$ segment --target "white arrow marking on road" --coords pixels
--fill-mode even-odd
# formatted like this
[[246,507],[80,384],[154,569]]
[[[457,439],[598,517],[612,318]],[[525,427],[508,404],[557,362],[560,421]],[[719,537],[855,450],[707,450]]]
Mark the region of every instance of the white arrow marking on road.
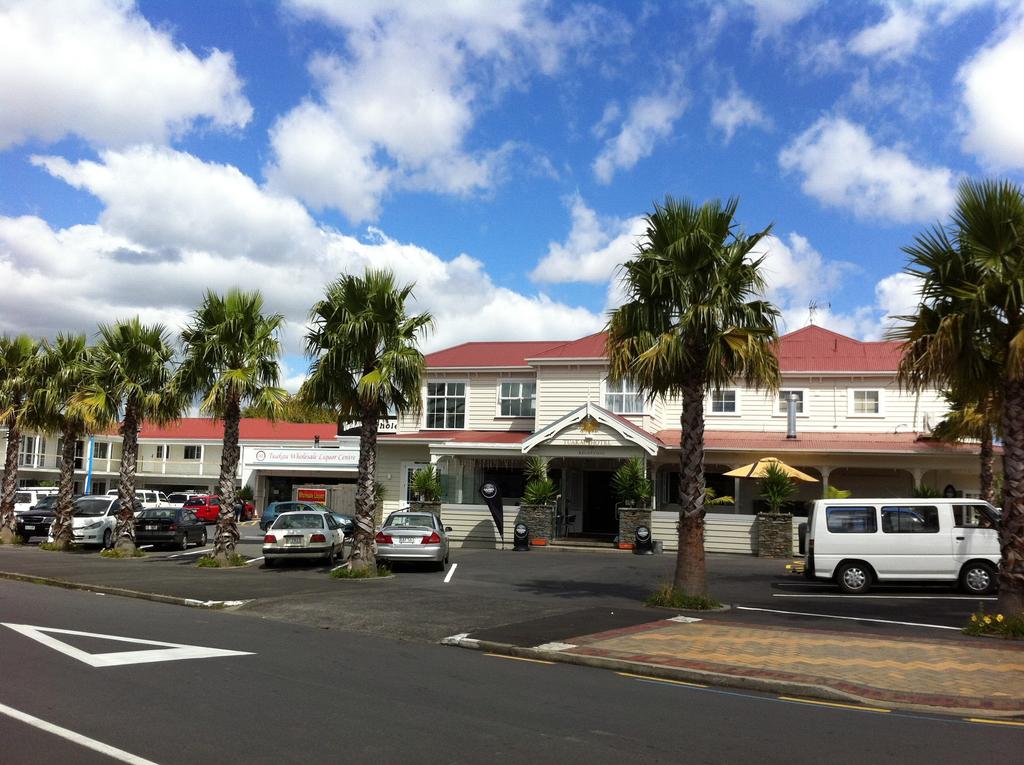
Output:
[[[248,655],[253,653],[238,651],[139,639],[79,631],[40,627],[20,624],[1,623],[5,626],[57,651],[94,667],[107,667],[178,660]],[[91,654],[51,636],[48,633],[96,638],[132,644],[159,647],[141,650]]]

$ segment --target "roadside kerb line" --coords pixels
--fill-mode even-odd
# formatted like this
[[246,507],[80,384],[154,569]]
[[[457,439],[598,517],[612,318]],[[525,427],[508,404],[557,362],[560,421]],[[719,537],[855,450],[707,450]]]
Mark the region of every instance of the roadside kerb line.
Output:
[[892,710],[886,708],[870,707],[860,705],[814,700],[810,699],[786,696],[778,696],[777,698],[782,701],[831,707],[860,711],[880,713],[890,713]]
[[483,656],[533,663],[551,665],[556,662],[551,661],[503,654],[491,653],[484,653]]
[[789,594],[773,593],[771,597],[784,598],[806,598],[829,599],[868,599],[885,600],[894,599],[937,600],[995,601],[997,597],[957,595],[858,595],[836,594]]
[[967,722],[983,724],[1001,725],[1005,726],[1024,727],[1024,722],[1020,721],[1003,720],[984,718],[964,718]]
[[113,759],[132,765],[157,765],[155,762],[122,750],[66,728],[59,726],[0,703],[0,713],[71,742],[105,755]]
[[704,684],[685,681],[657,678],[625,672],[617,672],[618,675],[627,678],[634,679],[646,682],[676,685],[698,688],[707,688],[708,686]]
[[0,578],[34,584],[39,584],[73,590],[91,592],[102,595],[113,595],[145,600],[173,605],[216,609],[233,607],[251,602],[251,600],[221,601],[204,601],[196,599],[138,591],[115,587],[74,582],[46,577],[22,574],[14,572],[0,572]]
[[452,563],[444,579],[444,583],[449,583],[453,576],[458,565],[457,563]]
[[860,617],[822,614],[807,612],[801,612],[753,607],[735,606],[736,610],[814,617],[820,618],[888,624],[948,630],[961,631],[960,627],[909,622]]

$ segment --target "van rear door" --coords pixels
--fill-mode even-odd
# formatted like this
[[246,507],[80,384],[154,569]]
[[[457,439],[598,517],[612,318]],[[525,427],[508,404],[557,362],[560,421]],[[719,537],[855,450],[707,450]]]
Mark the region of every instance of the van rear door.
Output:
[[952,548],[955,567],[957,574],[964,563],[981,558],[997,561],[1000,555],[996,516],[987,505],[980,503],[968,504],[952,504],[953,525]]

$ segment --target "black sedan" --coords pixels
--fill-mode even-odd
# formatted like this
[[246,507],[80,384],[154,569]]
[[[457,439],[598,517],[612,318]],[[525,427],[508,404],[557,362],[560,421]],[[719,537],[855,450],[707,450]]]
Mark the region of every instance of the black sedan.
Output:
[[206,545],[208,540],[206,527],[189,508],[164,506],[153,508],[144,508],[136,518],[136,541],[139,546],[145,544],[173,546],[184,551],[192,541],[201,547]]
[[55,519],[55,515],[57,495],[53,494],[42,498],[30,510],[15,516],[16,534],[26,542],[31,538],[37,536],[47,537],[49,533],[51,525]]

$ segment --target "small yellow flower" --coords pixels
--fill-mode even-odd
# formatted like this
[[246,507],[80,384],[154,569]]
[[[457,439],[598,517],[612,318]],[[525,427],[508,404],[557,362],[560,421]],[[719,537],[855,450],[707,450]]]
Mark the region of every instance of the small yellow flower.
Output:
[[996,621],[1000,623],[1004,622],[1004,617],[1001,613],[996,616]]
[[990,617],[986,615],[984,618],[984,622],[986,625],[990,625],[992,621]]
[[972,614],[971,617],[971,621],[976,623],[978,620],[978,618],[976,614]]

